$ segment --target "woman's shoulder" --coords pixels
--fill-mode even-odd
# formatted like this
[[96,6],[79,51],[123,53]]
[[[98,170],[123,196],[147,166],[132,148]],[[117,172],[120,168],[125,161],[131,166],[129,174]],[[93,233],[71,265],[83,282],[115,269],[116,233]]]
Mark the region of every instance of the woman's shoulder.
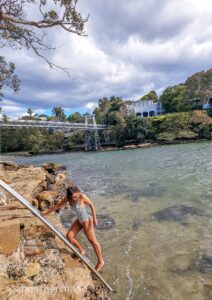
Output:
[[86,198],[85,194],[81,193],[80,192],[79,198],[81,203],[85,203],[86,199]]
[[85,199],[85,195],[81,192],[79,193],[79,197],[82,201],[83,200]]

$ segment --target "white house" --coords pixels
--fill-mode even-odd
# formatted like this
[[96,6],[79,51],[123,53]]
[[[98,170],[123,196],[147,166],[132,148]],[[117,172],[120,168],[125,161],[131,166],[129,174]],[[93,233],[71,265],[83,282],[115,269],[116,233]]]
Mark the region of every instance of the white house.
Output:
[[138,116],[144,117],[153,116],[159,115],[164,113],[164,109],[161,102],[155,102],[152,100],[137,100],[139,101],[135,101],[132,103],[127,105],[128,113],[135,113],[137,117]]

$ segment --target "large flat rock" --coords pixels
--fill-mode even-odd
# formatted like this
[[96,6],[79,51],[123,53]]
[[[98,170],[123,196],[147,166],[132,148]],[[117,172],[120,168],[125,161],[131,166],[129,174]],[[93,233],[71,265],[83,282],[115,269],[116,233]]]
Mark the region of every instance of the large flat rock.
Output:
[[12,220],[5,222],[0,221],[1,222],[0,231],[0,253],[6,255],[16,251],[19,245],[20,239],[20,224],[18,219],[14,219],[16,220]]

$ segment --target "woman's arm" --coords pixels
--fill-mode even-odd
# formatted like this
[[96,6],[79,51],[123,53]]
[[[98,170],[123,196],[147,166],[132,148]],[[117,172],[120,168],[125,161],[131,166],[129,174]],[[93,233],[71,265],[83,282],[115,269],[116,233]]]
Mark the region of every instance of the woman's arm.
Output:
[[66,196],[65,196],[62,201],[59,202],[48,210],[40,213],[42,214],[40,215],[44,216],[49,214],[54,211],[58,210],[60,207],[64,206],[67,201],[67,200]]
[[97,224],[97,220],[96,215],[95,208],[92,202],[85,194],[81,194],[83,198],[84,202],[85,203],[89,205],[91,209],[93,216],[94,225],[96,226]]

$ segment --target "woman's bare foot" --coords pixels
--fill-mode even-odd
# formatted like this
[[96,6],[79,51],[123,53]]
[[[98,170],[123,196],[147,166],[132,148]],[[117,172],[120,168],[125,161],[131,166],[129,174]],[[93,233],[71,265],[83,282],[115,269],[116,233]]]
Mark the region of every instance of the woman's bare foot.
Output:
[[103,261],[99,261],[96,266],[96,268],[95,266],[96,271],[100,271],[100,268],[101,270],[104,265],[104,261],[102,260]]
[[80,252],[80,253],[83,257],[86,253],[83,248]]

